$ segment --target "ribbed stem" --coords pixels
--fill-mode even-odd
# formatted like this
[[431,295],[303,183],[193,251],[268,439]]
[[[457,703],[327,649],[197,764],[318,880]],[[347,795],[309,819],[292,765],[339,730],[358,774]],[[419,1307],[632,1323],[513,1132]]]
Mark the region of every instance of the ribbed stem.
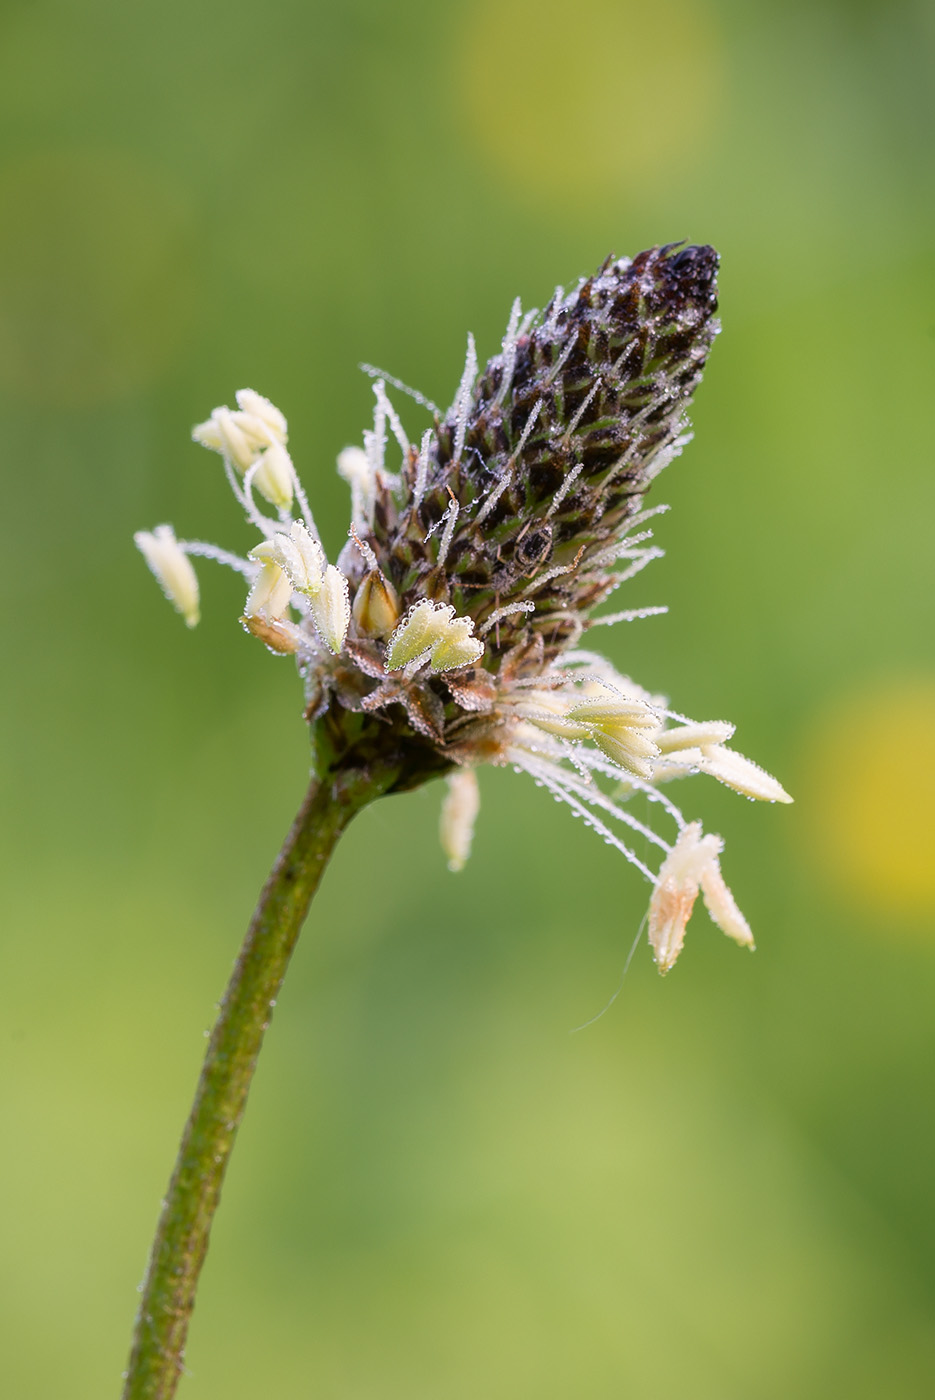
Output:
[[229,1157],[243,1113],[262,1042],[292,952],[312,898],[338,838],[356,813],[395,784],[401,767],[397,764],[342,768],[313,781],[262,892],[220,1008],[153,1243],[122,1400],[172,1400],[183,1370],[184,1347],[198,1283]]

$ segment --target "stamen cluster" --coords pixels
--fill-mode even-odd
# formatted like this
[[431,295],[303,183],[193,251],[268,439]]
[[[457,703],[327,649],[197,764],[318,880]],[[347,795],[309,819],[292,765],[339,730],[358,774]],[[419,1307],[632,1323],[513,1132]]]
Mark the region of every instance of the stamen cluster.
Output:
[[[261,539],[243,558],[198,541],[177,541],[168,525],[135,537],[150,567],[190,626],[198,619],[198,600],[191,556],[207,556],[238,569],[249,582],[241,623],[274,652],[295,656],[306,687],[306,717],[360,756],[393,749],[404,757],[405,787],[449,773],[441,836],[453,869],[466,860],[477,803],[474,769],[482,763],[511,764],[569,805],[653,883],[648,933],[661,972],[673,965],[699,888],[716,924],[751,948],[753,939],[720,874],[721,841],[686,819],[660,788],[670,779],[702,771],[751,798],[791,801],[777,782],[728,746],[732,724],[688,721],[580,643],[591,628],[666,611],[661,607],[594,614],[613,593],[660,554],[646,523],[666,507],[643,508],[649,484],[689,440],[686,411],[716,333],[716,255],[711,248],[669,246],[607,263],[567,294],[559,287],[544,312],[523,313],[517,299],[498,353],[480,373],[471,336],[461,382],[447,413],[407,389],[433,417],[417,444],[410,441],[376,370],[374,426],[337,461],[352,494],[350,535],[335,564],[328,562],[287,447],[287,422],[278,409],[251,389],[237,393],[238,409],[219,408],[193,432],[197,441],[221,454],[231,487]],[[632,814],[626,799],[645,792],[675,829],[668,840]],[[618,833],[622,828],[661,852],[654,871]],[[390,434],[399,450],[395,470],[386,461]],[[275,520],[258,507],[253,489],[277,510]]]

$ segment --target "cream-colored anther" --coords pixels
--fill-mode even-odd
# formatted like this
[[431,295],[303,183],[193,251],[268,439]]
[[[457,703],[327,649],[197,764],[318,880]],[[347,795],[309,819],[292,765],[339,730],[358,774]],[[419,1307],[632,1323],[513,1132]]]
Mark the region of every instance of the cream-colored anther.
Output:
[[485,649],[483,643],[473,636],[473,620],[469,618],[457,618],[451,605],[422,600],[413,606],[390,638],[386,658],[386,670],[391,671],[407,666],[423,657],[428,658],[432,671],[444,671],[471,664],[479,659]]
[[153,532],[139,531],[134,536],[134,541],[168,600],[183,618],[190,629],[196,626],[200,618],[198,581],[189,557],[181,548],[170,524],[156,526]]
[[310,599],[310,610],[320,637],[333,654],[337,654],[342,650],[350,621],[350,605],[348,583],[344,574],[333,565],[328,565],[323,575],[321,587]]
[[645,780],[652,777],[654,759],[660,754],[654,736],[658,729],[658,717],[642,700],[614,696],[605,692],[605,696],[582,699],[568,709],[568,720],[586,725],[589,737],[607,758],[630,774]]
[[712,721],[713,722],[688,723],[671,728],[661,730],[655,734],[655,741],[661,754],[674,753],[685,749],[707,745],[720,745],[726,743],[733,735],[736,726],[728,722]]
[[311,535],[305,525],[299,521],[293,521],[288,534],[278,531],[273,537],[273,558],[289,576],[295,590],[310,596],[317,594],[321,587],[326,566],[326,560],[320,545]]
[[440,819],[440,839],[443,851],[447,858],[449,871],[458,871],[463,868],[469,856],[480,803],[478,782],[473,769],[460,769],[449,775],[446,781],[448,790],[442,804]]
[[260,494],[280,511],[288,511],[292,504],[294,493],[294,468],[289,453],[280,441],[273,439],[258,458],[253,477],[253,483]]
[[258,616],[270,619],[280,618],[288,608],[293,592],[291,580],[276,561],[276,550],[272,541],[265,541],[251,550],[248,557],[260,563],[261,567],[248,595],[244,609],[245,616]]
[[282,412],[271,401],[252,389],[241,389],[235,395],[239,410],[264,424],[268,435],[267,440],[276,439],[285,445],[288,439],[288,423]]
[[702,872],[712,861],[716,861],[721,849],[720,839],[715,836],[702,836],[700,822],[688,825],[681,831],[674,846],[662,864],[650,901],[648,920],[648,936],[659,972],[664,974],[673,966],[683,945],[686,926],[697,898]]
[[792,803],[794,799],[788,794],[777,780],[743,755],[722,745],[702,745],[700,753],[699,769],[741,794],[752,799],[771,802]]
[[754,941],[750,928],[723,879],[719,859],[724,843],[718,835],[702,835],[701,823],[695,822],[684,827],[660,869],[649,906],[649,938],[659,970],[664,974],[673,965],[683,945],[685,929],[700,888],[711,918],[723,932],[743,946],[753,949]]

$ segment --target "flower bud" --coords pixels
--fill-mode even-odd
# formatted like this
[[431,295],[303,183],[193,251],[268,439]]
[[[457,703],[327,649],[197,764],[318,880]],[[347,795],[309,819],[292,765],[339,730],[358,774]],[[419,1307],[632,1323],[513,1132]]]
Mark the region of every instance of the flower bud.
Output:
[[364,578],[358,587],[354,598],[353,615],[358,635],[367,638],[386,638],[391,634],[399,618],[399,600],[395,588],[379,569],[373,569]]
[[164,524],[156,527],[153,532],[139,531],[134,536],[134,541],[144,557],[148,566],[160,585],[166,597],[191,629],[199,622],[199,588],[196,574],[188,556],[179,545],[171,526]]
[[320,636],[328,648],[336,655],[342,650],[350,621],[350,604],[347,578],[334,565],[328,565],[324,573],[320,589],[310,600],[311,613]]

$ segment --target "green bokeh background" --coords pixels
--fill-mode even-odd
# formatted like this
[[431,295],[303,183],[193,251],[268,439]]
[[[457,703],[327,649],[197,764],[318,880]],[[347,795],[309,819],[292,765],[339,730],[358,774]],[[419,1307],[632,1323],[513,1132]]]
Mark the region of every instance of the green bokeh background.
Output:
[[723,329],[694,412],[697,440],[655,491],[674,506],[657,531],[668,556],[630,585],[625,607],[668,602],[671,614],[604,637],[616,662],[690,714],[737,720],[739,744],[794,790],[795,808],[758,808],[694,779],[682,804],[727,838],[726,873],[759,938],[756,957],[742,955],[697,914],[677,971],[662,983],[642,949],[612,1009],[576,1035],[615,989],[647,895],[633,871],[524,779],[491,770],[471,864],[451,877],[436,846],[437,787],[377,805],[352,827],[329,872],[276,1012],[205,1271],[181,1396],[293,1400],[567,1400],[922,1399],[935,1391],[933,1113],[935,670],[932,666],[933,8],[906,0],[581,0],[569,7],[523,0],[124,3],[9,0],[0,19],[0,404],[4,428],[3,932],[0,986],[0,1391],[13,1400],[93,1400],[117,1394],[144,1256],[214,1009],[254,898],[302,792],[307,764],[296,677],[237,627],[240,581],[203,567],[204,623],[190,635],[163,602],[130,542],[133,530],[170,518],[184,535],[249,545],[215,459],[188,442],[189,426],[250,383],[288,412],[292,447],[333,555],[346,529],[346,493],[331,464],[367,422],[372,389],[355,365],[372,360],[447,403],[460,370],[466,329],[493,354],[514,295],[535,306],[604,257],[683,237],[720,247]]

